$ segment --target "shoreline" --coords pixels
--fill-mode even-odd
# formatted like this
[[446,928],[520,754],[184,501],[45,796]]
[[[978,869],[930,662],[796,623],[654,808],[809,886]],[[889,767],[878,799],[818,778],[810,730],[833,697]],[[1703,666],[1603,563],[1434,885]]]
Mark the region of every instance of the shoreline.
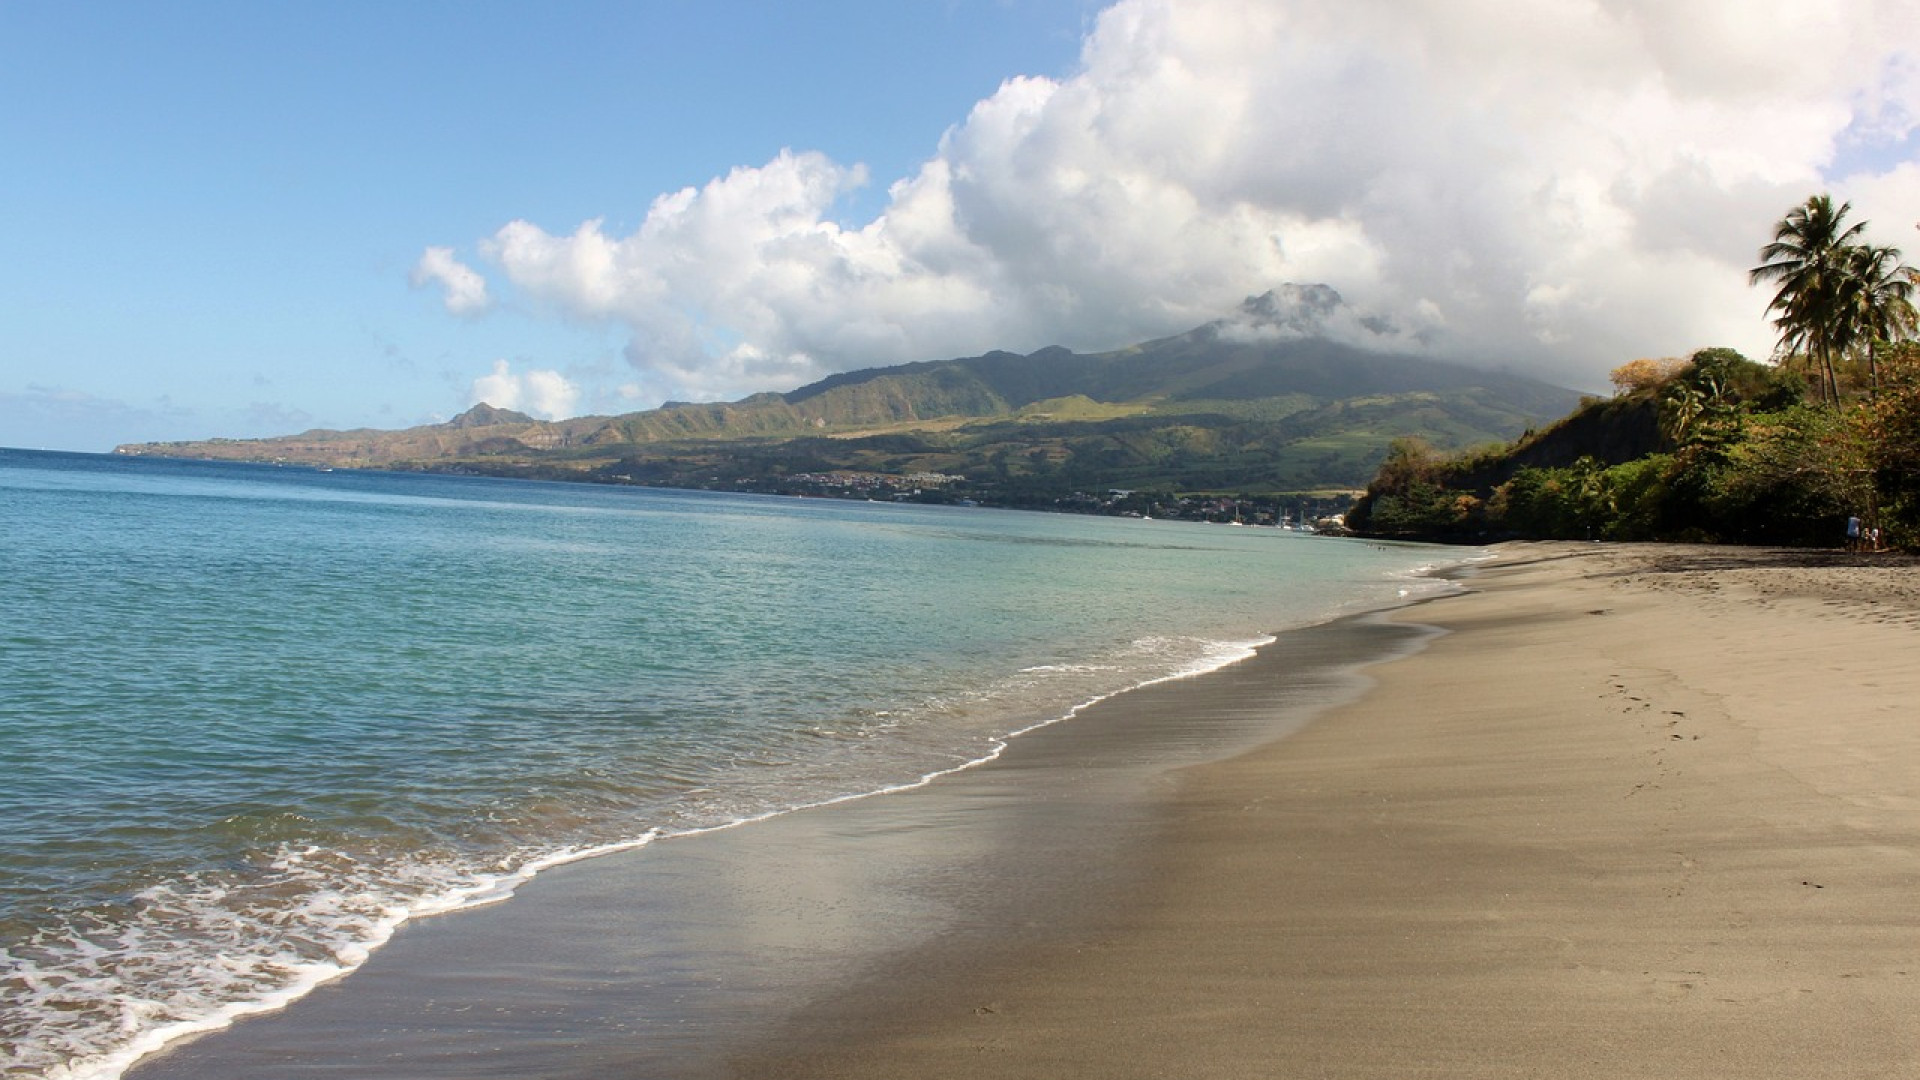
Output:
[[1858,560],[1823,553],[1633,545],[1508,544],[1470,579],[1471,590],[1386,616],[1441,628],[1424,650],[1368,669],[1375,687],[1294,734],[1229,760],[1182,771],[1163,839],[1145,855],[1136,896],[1100,931],[971,968],[890,973],[895,981],[819,1009],[735,1063],[744,1078],[1246,1076],[1281,1075],[1512,1077],[1910,1076],[1920,1069],[1920,933],[1910,913],[1920,842],[1920,592],[1912,560]]
[[[1052,875],[1056,894],[1088,875],[1130,875],[1136,855],[1114,830],[1149,832],[1164,773],[1180,764],[1228,756],[1287,733],[1272,724],[1298,726],[1332,700],[1358,692],[1359,652],[1417,641],[1423,632],[1384,626],[1381,614],[1425,599],[1419,598],[1274,635],[1242,656],[1207,669],[1169,675],[1083,703],[1062,716],[1011,734],[985,758],[909,783],[560,862],[519,883],[510,903],[475,906],[411,921],[348,978],[325,983],[284,1009],[171,1043],[125,1070],[131,1080],[254,1075],[264,1067],[281,1076],[338,1075],[341,1044],[365,1041],[344,1063],[405,1060],[412,1076],[568,1075],[562,1062],[587,1051],[635,1076],[727,1075],[715,1046],[757,1042],[797,998],[841,992],[872,965],[913,950],[961,922],[977,933],[986,908],[1002,902],[970,886],[929,906],[901,892],[953,890],[949,863],[956,841],[988,861],[1018,861],[1032,882]],[[1263,691],[1291,679],[1296,700],[1251,714],[1235,707],[1171,739],[1157,727],[1164,706],[1247,666],[1297,666],[1292,673],[1264,670],[1253,679]],[[455,1022],[434,1013],[449,991],[471,1010],[556,1015],[578,1029],[560,1045],[510,1024],[484,1064],[452,1047],[466,1039]],[[1055,851],[1052,866],[1024,851],[1036,812],[1066,796],[1088,802],[1078,849]],[[741,911],[698,879],[740,874],[751,864],[765,912]],[[782,846],[810,848],[848,881],[805,883],[820,868],[792,865]],[[614,1023],[664,1036],[665,1051],[628,1054],[630,1038],[600,1029]],[[777,958],[771,969],[737,942],[773,937],[791,955]],[[1034,896],[1003,903],[1011,922],[1052,915]],[[598,1001],[611,980],[621,984],[627,1017],[607,1016]],[[833,908],[863,908],[859,928],[806,925],[847,920]],[[537,987],[507,985],[505,970],[537,970]],[[485,982],[498,999],[466,998],[458,985]],[[585,927],[567,942],[552,941],[554,924]],[[1120,790],[1106,771],[1126,772],[1142,790]],[[800,880],[801,903],[776,895]],[[876,846],[874,833],[903,835]],[[658,938],[637,948],[621,938]]]
[[132,1080],[258,1076],[765,1078],[1353,1075],[1543,1076],[1912,1075],[1920,1065],[1909,1018],[1920,1008],[1920,943],[1908,897],[1920,873],[1919,579],[1913,561],[1798,551],[1568,543],[1505,545],[1466,573],[1467,590],[1283,634],[1248,662],[1122,694],[1016,740],[1001,759],[901,793],[826,806],[550,871],[513,903],[411,926],[359,976],[280,1013],[170,1050],[131,1069]]

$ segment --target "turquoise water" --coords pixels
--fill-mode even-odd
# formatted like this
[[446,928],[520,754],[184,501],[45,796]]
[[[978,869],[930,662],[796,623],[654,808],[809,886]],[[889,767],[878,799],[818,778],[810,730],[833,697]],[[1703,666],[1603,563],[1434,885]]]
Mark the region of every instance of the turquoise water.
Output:
[[1020,513],[0,450],[0,1077],[110,1077],[162,1042],[289,999],[354,967],[407,917],[500,898],[546,864],[807,805],[899,787],[992,756],[1006,737],[1127,687],[1231,663],[1273,630],[1316,622],[1436,586],[1414,575],[1435,561],[1433,550],[1332,540],[1273,530]]

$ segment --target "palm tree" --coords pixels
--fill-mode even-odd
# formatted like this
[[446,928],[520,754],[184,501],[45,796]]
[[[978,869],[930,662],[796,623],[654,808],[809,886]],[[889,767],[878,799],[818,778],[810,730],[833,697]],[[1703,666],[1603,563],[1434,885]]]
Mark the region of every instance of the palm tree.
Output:
[[1762,263],[1750,272],[1750,281],[1756,284],[1767,280],[1780,285],[1767,311],[1780,313],[1774,322],[1782,334],[1782,350],[1807,352],[1817,362],[1822,380],[1822,398],[1838,404],[1838,386],[1832,356],[1850,345],[1854,335],[1840,284],[1846,275],[1847,253],[1865,227],[1864,221],[1846,227],[1844,220],[1851,207],[1843,202],[1836,210],[1829,195],[1820,194],[1795,207],[1776,225],[1773,240],[1758,252]]
[[1900,341],[1913,335],[1918,321],[1913,301],[1915,290],[1915,270],[1901,262],[1901,251],[1895,248],[1860,245],[1846,251],[1845,271],[1840,283],[1841,301],[1853,325],[1853,335],[1866,353],[1873,395],[1877,398],[1879,386],[1877,352],[1880,344]]

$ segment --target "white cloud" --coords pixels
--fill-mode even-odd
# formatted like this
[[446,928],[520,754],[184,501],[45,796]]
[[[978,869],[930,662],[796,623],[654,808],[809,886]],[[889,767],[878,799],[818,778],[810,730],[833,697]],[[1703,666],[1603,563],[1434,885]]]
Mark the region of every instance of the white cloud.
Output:
[[490,374],[475,379],[470,391],[468,404],[486,403],[501,409],[524,411],[549,420],[563,419],[574,415],[581,395],[581,389],[559,372],[551,370],[532,370],[514,374],[507,359],[496,359]]
[[[618,237],[593,220],[562,236],[518,220],[481,243],[481,252],[512,287],[556,314],[625,325],[643,382],[676,397],[707,398],[789,387],[831,371],[1004,348],[1104,347],[1189,328],[1283,282],[1324,282],[1456,356],[1523,367],[1591,388],[1621,360],[1724,343],[1763,356],[1770,348],[1761,295],[1745,278],[1773,220],[1810,193],[1827,188],[1878,222],[1920,221],[1920,191],[1909,165],[1837,169],[1912,137],[1920,111],[1920,16],[1903,0],[1858,0],[1815,8],[1793,0],[1534,0],[1123,0],[1100,14],[1070,78],[1012,78],[951,129],[919,172],[891,184],[884,213],[862,226],[834,219],[842,196],[868,181],[863,169],[799,151],[654,200],[638,230]],[[416,272],[447,284],[450,311],[485,302],[485,282],[436,247]]]
[[444,305],[450,313],[463,316],[481,313],[491,306],[485,278],[456,259],[450,247],[429,247],[423,253],[410,274],[410,281],[417,288],[437,283],[444,289]]

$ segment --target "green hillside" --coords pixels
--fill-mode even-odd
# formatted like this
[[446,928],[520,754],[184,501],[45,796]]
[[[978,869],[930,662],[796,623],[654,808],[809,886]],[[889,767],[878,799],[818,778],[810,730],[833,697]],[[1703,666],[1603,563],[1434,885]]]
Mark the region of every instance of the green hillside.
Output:
[[646,412],[545,422],[482,405],[449,423],[389,432],[320,430],[276,438],[124,446],[120,453],[312,463],[317,465],[447,471],[762,491],[807,490],[818,473],[941,474],[941,497],[1043,506],[1080,492],[1122,489],[1261,493],[1359,487],[1372,474],[1394,439],[1414,435],[1447,449],[1507,439],[1572,406],[1578,395],[1537,380],[1301,336],[1301,298],[1325,308],[1339,298],[1321,286],[1251,299],[1234,318],[1112,352],[1083,355],[1058,347],[1023,355],[1006,352],[841,373],[787,393],[765,393],[728,403],[674,403]]
[[1475,542],[1515,538],[1700,541],[1828,547],[1843,543],[1849,517],[1878,533],[1881,543],[1908,548],[1920,545],[1920,348],[1904,343],[1881,350],[1875,371],[1841,369],[1836,374],[1847,399],[1820,400],[1800,372],[1751,362],[1728,349],[1701,350],[1683,364],[1649,372],[1612,399],[1588,401],[1568,416],[1501,448],[1445,456],[1413,441],[1398,443],[1346,520],[1349,527],[1370,535]]

